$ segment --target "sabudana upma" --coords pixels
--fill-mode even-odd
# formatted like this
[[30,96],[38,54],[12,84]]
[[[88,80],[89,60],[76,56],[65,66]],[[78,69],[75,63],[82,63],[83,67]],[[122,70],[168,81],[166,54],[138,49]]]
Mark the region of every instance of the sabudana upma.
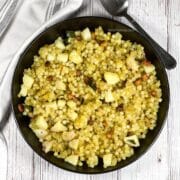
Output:
[[92,31],[88,28],[81,31],[67,31],[67,38],[58,37],[53,44],[46,45],[40,48],[38,54],[34,56],[34,61],[31,67],[24,70],[23,81],[18,96],[25,98],[24,103],[18,105],[18,109],[26,116],[30,117],[30,122],[29,126],[39,139],[42,144],[43,151],[47,153],[51,151],[57,157],[75,166],[81,166],[85,163],[92,168],[98,165],[99,158],[102,158],[104,168],[115,165],[119,162],[133,155],[136,147],[140,146],[139,140],[146,137],[147,132],[156,126],[157,114],[162,94],[159,81],[156,76],[155,66],[147,59],[143,46],[128,40],[123,40],[122,36],[119,32],[113,33],[103,31],[101,26]]

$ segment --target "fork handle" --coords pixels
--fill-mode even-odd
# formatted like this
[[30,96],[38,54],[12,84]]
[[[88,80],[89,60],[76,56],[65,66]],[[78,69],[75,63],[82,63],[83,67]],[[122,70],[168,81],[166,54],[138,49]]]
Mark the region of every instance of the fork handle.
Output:
[[127,13],[125,14],[124,15],[133,26],[148,40],[155,49],[160,57],[161,62],[162,62],[167,69],[171,69],[175,68],[177,63],[174,57],[173,57],[165,50],[156,42],[154,41],[142,27],[129,15]]

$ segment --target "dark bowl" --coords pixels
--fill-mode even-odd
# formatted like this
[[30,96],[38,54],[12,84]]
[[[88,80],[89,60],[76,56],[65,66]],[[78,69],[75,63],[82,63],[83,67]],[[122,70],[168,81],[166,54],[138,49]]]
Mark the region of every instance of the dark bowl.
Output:
[[[150,44],[142,35],[137,32],[126,25],[116,21],[110,19],[99,17],[80,17],[63,21],[56,24],[47,29],[36,37],[27,47],[23,53],[20,57],[14,73],[12,84],[12,102],[15,118],[20,131],[25,140],[38,155],[60,168],[79,173],[90,174],[103,173],[113,171],[124,167],[130,164],[139,158],[148,150],[160,133],[166,118],[169,106],[169,85],[167,75],[164,66],[161,62],[156,50]],[[43,153],[41,144],[38,139],[29,127],[30,118],[24,116],[19,112],[17,107],[20,102],[21,104],[24,100],[23,98],[19,99],[17,95],[20,90],[20,86],[22,82],[23,73],[24,69],[30,67],[33,62],[33,56],[37,53],[39,48],[45,44],[53,43],[54,40],[60,35],[65,37],[65,31],[70,30],[81,30],[86,27],[88,27],[93,30],[98,26],[102,26],[105,31],[119,32],[123,35],[123,39],[127,39],[141,44],[145,47],[145,51],[148,59],[156,66],[157,76],[161,83],[162,93],[162,100],[158,113],[157,126],[153,130],[149,131],[145,139],[140,140],[141,146],[135,149],[134,155],[127,159],[120,162],[114,167],[109,167],[104,169],[101,160],[99,165],[94,168],[90,168],[85,165],[82,167],[75,167],[53,156],[53,153]]]

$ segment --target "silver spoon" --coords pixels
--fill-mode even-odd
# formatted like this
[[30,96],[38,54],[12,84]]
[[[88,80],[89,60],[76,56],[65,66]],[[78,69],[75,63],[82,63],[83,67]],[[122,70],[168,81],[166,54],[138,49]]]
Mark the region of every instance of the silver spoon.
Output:
[[101,0],[101,2],[104,7],[111,15],[118,16],[122,16],[126,17],[131,24],[143,35],[145,36],[145,37],[157,51],[158,55],[159,55],[162,62],[167,69],[172,69],[176,67],[176,60],[156,42],[152,39],[140,25],[127,13],[128,8],[129,4],[128,0]]

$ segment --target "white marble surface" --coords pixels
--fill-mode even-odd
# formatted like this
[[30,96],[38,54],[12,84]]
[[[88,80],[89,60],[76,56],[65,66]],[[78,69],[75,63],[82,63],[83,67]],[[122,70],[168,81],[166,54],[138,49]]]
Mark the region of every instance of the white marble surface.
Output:
[[[177,68],[168,72],[171,90],[171,102],[170,109],[166,124],[159,138],[149,151],[140,159],[131,165],[123,169],[110,173],[99,175],[81,175],[69,172],[59,169],[42,159],[34,153],[22,138],[12,117],[10,119],[4,130],[4,132],[8,145],[8,180],[84,180],[158,180],[180,180],[180,100],[180,96],[179,92],[180,88],[180,69],[178,64]],[[180,0],[131,0],[131,4],[129,12],[147,31],[151,36],[165,48],[180,62]],[[88,5],[80,15],[98,15],[112,18],[102,7],[98,1],[99,0],[84,0],[84,5]],[[4,70],[7,63],[3,62],[0,66],[1,75]],[[122,21],[121,17],[116,19]],[[0,46],[0,51],[2,50],[2,46]]]

